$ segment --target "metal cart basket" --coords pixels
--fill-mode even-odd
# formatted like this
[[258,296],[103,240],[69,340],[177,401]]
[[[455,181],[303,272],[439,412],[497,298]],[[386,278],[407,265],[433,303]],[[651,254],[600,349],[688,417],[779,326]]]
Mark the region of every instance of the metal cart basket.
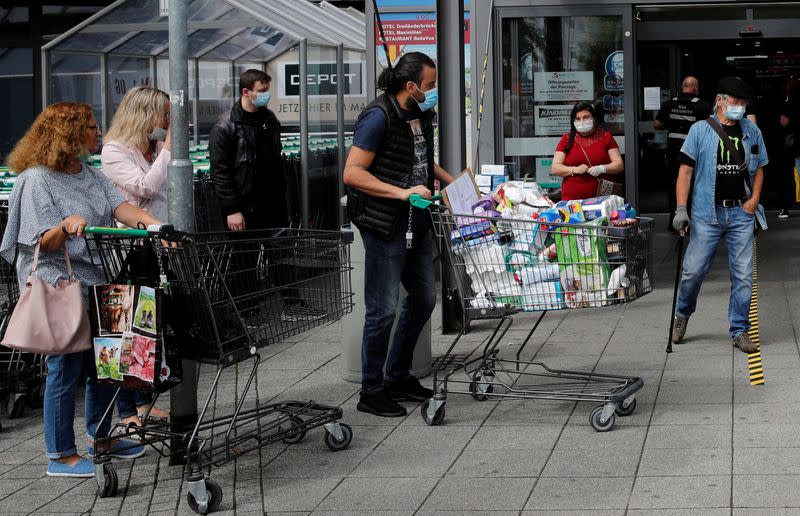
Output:
[[[165,290],[165,313],[167,346],[175,345],[181,358],[216,365],[217,371],[194,428],[184,434],[171,431],[168,423],[150,421],[147,410],[141,427],[115,426],[109,439],[99,440],[95,464],[99,496],[113,496],[117,489],[117,476],[108,454],[99,450],[112,439],[135,436],[163,455],[181,453],[175,442],[185,446],[186,478],[189,485],[188,503],[196,512],[206,513],[218,508],[222,495],[220,485],[203,475],[203,467],[219,466],[278,440],[291,444],[302,441],[309,429],[325,426],[325,443],[333,452],[348,448],[352,438],[352,428],[341,422],[342,409],[307,401],[259,402],[256,387],[253,400],[246,400],[253,384],[258,384],[259,348],[343,316],[352,309],[349,250],[352,234],[335,231],[296,230],[292,229],[196,234],[188,235],[163,227],[157,231],[87,228],[87,242],[94,257],[101,263],[111,284],[125,279],[135,284],[161,284]],[[217,415],[216,408],[219,383],[225,369],[248,360],[253,362],[231,414]],[[146,267],[133,272],[129,266],[134,256],[149,256]],[[111,416],[113,400],[102,419]],[[151,407],[159,396],[156,391]]]
[[[590,417],[591,426],[599,432],[613,429],[616,415],[627,416],[636,409],[635,393],[644,385],[640,378],[597,373],[553,369],[541,362],[521,360],[521,355],[545,314],[552,310],[591,308],[630,302],[652,291],[650,263],[652,220],[641,218],[622,227],[609,226],[606,220],[577,224],[547,223],[529,219],[514,219],[452,214],[449,209],[415,197],[411,204],[418,208],[429,208],[435,235],[442,252],[447,254],[463,308],[465,324],[446,353],[433,361],[434,397],[423,404],[420,414],[428,425],[443,423],[448,392],[469,394],[477,400],[494,399],[537,399],[598,402]],[[539,317],[512,359],[501,355],[498,346],[512,325],[514,315],[520,312],[540,312]],[[497,324],[483,341],[467,353],[454,353],[471,320],[497,320]]]

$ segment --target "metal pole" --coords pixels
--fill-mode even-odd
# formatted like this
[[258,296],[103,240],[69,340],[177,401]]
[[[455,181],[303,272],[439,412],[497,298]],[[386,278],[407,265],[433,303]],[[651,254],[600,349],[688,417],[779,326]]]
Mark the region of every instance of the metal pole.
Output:
[[[171,112],[170,126],[172,143],[171,152],[171,159],[168,165],[168,196],[169,222],[178,229],[190,232],[194,232],[194,219],[192,177],[193,167],[189,157],[189,130],[188,105],[189,98],[188,79],[188,43],[187,0],[169,0],[169,76]],[[184,381],[170,391],[171,419],[171,429],[175,432],[185,432],[193,427],[197,419],[197,376],[196,363],[184,360],[183,365]],[[185,462],[184,445],[179,438],[172,443],[171,464],[180,464]]]
[[343,172],[346,158],[345,154],[346,150],[345,141],[345,110],[344,99],[345,81],[344,58],[344,45],[340,43],[337,47],[337,135],[338,148],[337,150],[338,166],[337,189],[337,227],[341,227],[345,219],[340,201],[344,197],[345,193],[343,178]]
[[[440,93],[439,112],[439,158],[441,166],[450,173],[458,174],[466,167],[466,123],[465,100],[464,27],[464,7],[462,1],[437,0],[437,37],[438,83]],[[463,313],[458,294],[452,276],[452,268],[445,253],[442,257],[442,328],[444,333],[452,333],[460,330],[463,323]]]
[[377,61],[375,45],[375,14],[372,2],[366,1],[364,6],[365,10],[366,38],[366,52],[367,96],[367,104],[376,98],[377,66]]
[[301,228],[308,228],[310,221],[309,214],[309,131],[308,108],[308,73],[307,75],[308,51],[307,40],[304,38],[300,40],[299,72],[300,78],[300,145],[301,151],[300,155],[301,175]]
[[109,126],[111,118],[110,113],[110,87],[108,78],[109,74],[108,65],[108,54],[103,53],[100,57],[100,66],[101,114],[101,120],[100,122],[103,128],[107,130]]

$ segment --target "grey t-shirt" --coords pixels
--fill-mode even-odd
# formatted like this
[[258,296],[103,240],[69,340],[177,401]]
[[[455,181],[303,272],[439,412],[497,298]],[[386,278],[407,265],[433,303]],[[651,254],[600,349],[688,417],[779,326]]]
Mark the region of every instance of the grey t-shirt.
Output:
[[[20,288],[24,286],[32,266],[35,247],[41,235],[61,223],[64,218],[76,214],[84,217],[90,226],[114,226],[114,211],[124,200],[107,179],[98,171],[83,163],[81,172],[74,174],[53,171],[39,166],[26,169],[16,180],[9,202],[9,216],[0,251],[3,258],[13,264],[16,250],[16,266]],[[103,269],[98,265],[93,264],[84,238],[69,237],[66,244],[75,277],[85,285],[104,284],[106,280]],[[40,253],[37,277],[53,285],[68,275],[63,250]]]

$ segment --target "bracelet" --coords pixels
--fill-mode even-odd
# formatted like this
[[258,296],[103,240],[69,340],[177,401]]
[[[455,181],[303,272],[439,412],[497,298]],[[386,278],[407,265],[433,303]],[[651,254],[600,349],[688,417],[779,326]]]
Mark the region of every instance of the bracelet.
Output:
[[571,176],[574,176],[575,174],[575,167],[572,167],[571,170]]

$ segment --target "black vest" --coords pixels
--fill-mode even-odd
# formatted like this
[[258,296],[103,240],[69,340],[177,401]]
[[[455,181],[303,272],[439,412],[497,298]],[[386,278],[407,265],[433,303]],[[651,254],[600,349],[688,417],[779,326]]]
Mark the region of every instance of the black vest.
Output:
[[[368,109],[376,107],[382,109],[387,116],[387,124],[383,141],[369,169],[370,173],[383,182],[402,188],[408,188],[411,179],[415,158],[413,134],[407,121],[402,116],[395,97],[386,93],[377,98],[362,111],[359,120]],[[362,231],[367,231],[384,240],[388,240],[394,232],[398,222],[408,214],[409,204],[402,201],[370,196],[351,187],[348,190],[347,210],[350,220]],[[435,116],[433,112],[425,112],[419,115],[427,145],[428,170],[429,174],[427,188],[432,191],[434,186],[434,134],[432,121]]]

